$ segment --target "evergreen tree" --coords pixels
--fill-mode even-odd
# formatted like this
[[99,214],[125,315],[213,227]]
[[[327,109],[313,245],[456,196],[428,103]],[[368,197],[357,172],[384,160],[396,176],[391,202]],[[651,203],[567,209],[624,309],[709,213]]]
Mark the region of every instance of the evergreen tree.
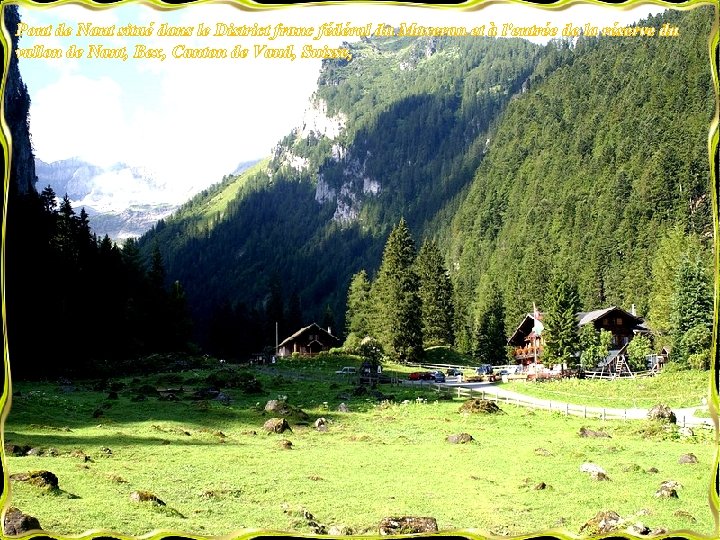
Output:
[[476,337],[476,356],[481,362],[497,365],[505,364],[507,340],[505,326],[505,310],[502,292],[494,281],[490,285],[485,304],[478,319]]
[[546,302],[547,308],[545,312],[543,321],[545,328],[545,344],[543,356],[544,364],[566,364],[570,367],[577,363],[576,354],[579,349],[579,339],[576,315],[580,309],[579,298],[576,286],[563,276],[557,276],[551,284]]
[[[671,317],[673,344],[672,357],[680,363],[686,363],[689,355],[702,353],[701,347],[697,345],[689,345],[700,342],[695,336],[709,335],[709,331],[712,326],[713,308],[712,289],[708,274],[700,257],[696,255],[683,257],[676,275],[675,292],[672,301],[672,310]],[[691,337],[684,337],[690,331]],[[706,332],[702,332],[702,328],[706,328]]]
[[426,240],[419,251],[415,265],[415,269],[419,279],[419,288],[418,293],[421,301],[423,342],[426,347],[436,345],[452,345],[454,341],[454,318],[453,287],[447,270],[444,265],[444,260],[436,243],[432,240]]
[[695,234],[686,235],[682,227],[678,225],[668,231],[659,243],[652,264],[652,287],[650,297],[650,307],[648,313],[648,324],[658,338],[658,345],[672,345],[673,321],[673,300],[676,295],[677,275],[679,269],[684,258],[703,251],[699,238]]
[[346,320],[346,326],[348,337],[353,336],[360,340],[370,335],[370,306],[369,302],[370,294],[370,284],[365,270],[361,270],[353,276],[348,290]]
[[422,338],[421,305],[418,293],[418,281],[414,270],[415,246],[405,221],[401,219],[391,232],[387,241],[378,275],[371,289],[371,300],[373,308],[372,329],[375,336],[381,343],[385,352],[400,362],[418,361],[423,357]]

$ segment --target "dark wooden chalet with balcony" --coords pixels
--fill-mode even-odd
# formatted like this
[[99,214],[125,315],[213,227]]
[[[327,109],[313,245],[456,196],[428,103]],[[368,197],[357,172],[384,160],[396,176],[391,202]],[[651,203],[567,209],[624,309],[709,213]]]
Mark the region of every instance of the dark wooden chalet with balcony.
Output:
[[[616,306],[611,306],[607,308],[576,314],[579,329],[591,323],[597,331],[603,329],[610,332],[612,336],[608,361],[618,356],[636,334],[648,334],[649,330],[645,325],[643,319]],[[513,355],[518,364],[525,366],[531,364],[542,362],[542,354],[544,343],[542,332],[538,335],[535,330],[538,328],[537,321],[542,321],[542,313],[537,312],[533,314],[527,314],[515,331],[508,340],[508,344],[514,348]]]
[[340,346],[340,340],[330,333],[329,329],[325,330],[315,323],[314,323],[299,330],[281,342],[278,346],[277,354],[282,357],[289,356],[294,353],[298,353],[302,355],[314,355],[322,351],[326,351],[331,348]]

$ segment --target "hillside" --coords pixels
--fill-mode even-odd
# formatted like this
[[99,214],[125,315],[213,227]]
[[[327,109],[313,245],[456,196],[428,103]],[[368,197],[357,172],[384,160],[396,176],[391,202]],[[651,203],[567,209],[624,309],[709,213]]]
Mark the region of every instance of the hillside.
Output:
[[[319,320],[330,311],[336,328],[342,327],[346,291],[352,274],[363,267],[376,268],[387,233],[401,214],[420,232],[446,203],[464,189],[482,158],[487,133],[495,119],[532,72],[541,48],[521,40],[394,39],[367,40],[352,44],[353,62],[325,62],[318,83],[318,88],[301,124],[279,143],[268,162],[240,176],[226,178],[222,184],[195,199],[140,240],[147,253],[156,242],[163,251],[170,277],[183,283],[196,316],[206,322],[221,305],[243,305],[243,309],[266,311],[272,283],[279,281],[285,306],[293,292],[299,297],[302,321]],[[210,220],[206,210],[212,199],[220,201]],[[280,320],[280,335],[290,330]]]
[[683,29],[680,37],[669,39],[581,39],[573,49],[562,49],[556,70],[530,85],[528,93],[508,107],[462,205],[452,221],[449,258],[460,298],[467,309],[468,325],[483,299],[478,293],[492,278],[503,288],[507,309],[507,326],[514,328],[523,313],[531,311],[534,302],[542,306],[548,279],[556,271],[566,272],[577,282],[584,310],[615,304],[629,309],[634,303],[640,315],[647,315],[651,307],[652,266],[658,244],[673,226],[678,226],[689,236],[699,237],[708,249],[712,242],[712,205],[707,147],[708,130],[715,102],[708,59],[707,46],[712,10],[704,8],[685,13],[673,11],[651,19],[645,24],[658,27],[667,22]]
[[556,41],[540,47],[521,40],[409,38],[367,39],[351,45],[353,61],[325,61],[305,121],[279,143],[269,161],[202,194],[140,240],[146,254],[156,245],[162,250],[171,280],[180,279],[205,338],[213,321],[234,309],[266,318],[261,345],[274,342],[274,321],[279,321],[281,337],[294,328],[283,320],[294,301],[295,320],[325,320],[342,330],[349,278],[360,269],[376,272],[388,231],[403,215],[419,244],[426,236],[439,238],[456,286],[461,341],[467,345],[486,288],[494,281],[504,293],[507,327],[536,302],[542,307],[545,283],[560,268],[576,278],[585,310],[613,303],[628,308],[634,303],[642,315],[650,308],[652,262],[658,243],[674,224],[709,246],[712,235],[706,135],[714,104],[706,41],[711,24],[712,9],[705,7],[686,12],[670,12],[644,22],[658,28],[667,21],[683,29],[679,38],[581,38],[575,43]]

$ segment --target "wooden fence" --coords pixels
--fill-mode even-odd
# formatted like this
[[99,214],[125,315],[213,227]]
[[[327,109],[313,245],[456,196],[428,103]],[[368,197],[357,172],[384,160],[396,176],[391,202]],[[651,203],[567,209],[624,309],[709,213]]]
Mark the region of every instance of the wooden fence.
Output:
[[[486,389],[462,387],[454,387],[432,384],[431,386],[439,393],[459,398],[474,399],[482,399],[536,409],[552,411],[567,415],[581,416],[585,418],[593,418],[603,420],[613,419],[628,420],[639,420],[647,418],[647,411],[643,409],[618,409],[570,404],[526,397],[504,395]],[[697,426],[713,428],[714,426],[711,419],[684,415],[677,418],[677,425],[681,427],[692,426]]]

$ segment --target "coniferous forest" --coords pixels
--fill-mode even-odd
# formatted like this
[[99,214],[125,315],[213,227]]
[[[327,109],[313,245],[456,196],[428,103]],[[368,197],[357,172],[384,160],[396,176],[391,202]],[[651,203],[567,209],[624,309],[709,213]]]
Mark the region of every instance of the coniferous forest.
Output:
[[[463,38],[371,38],[352,43],[352,61],[324,60],[312,111],[329,128],[298,128],[284,138],[265,161],[202,192],[138,240],[119,245],[94,236],[87,215],[60,195],[35,184],[27,128],[29,100],[12,58],[6,91],[13,145],[5,247],[7,324],[14,373],[19,376],[90,370],[106,364],[130,367],[134,358],[157,352],[200,350],[241,361],[275,343],[276,324],[281,338],[314,321],[357,346],[365,334],[377,338],[386,352],[401,360],[420,360],[424,346],[449,345],[480,360],[503,364],[506,337],[535,305],[551,312],[572,291],[574,310],[586,311],[614,305],[629,309],[633,304],[656,336],[653,346],[673,345],[681,359],[707,365],[712,315],[713,220],[708,131],[716,106],[707,42],[714,14],[712,6],[668,12],[644,21],[645,26],[675,25],[682,29],[678,38],[581,38],[538,45],[521,39]],[[7,26],[18,25],[16,10],[5,9]]]

